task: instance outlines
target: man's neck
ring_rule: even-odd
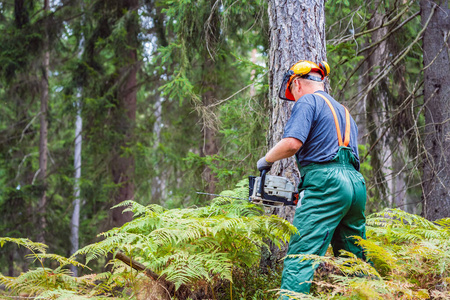
[[[323,93],[324,89],[323,88],[315,86],[312,86],[307,88],[306,87],[304,95],[309,94],[313,94],[313,93],[322,91]]]

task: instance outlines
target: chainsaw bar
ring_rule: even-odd
[[[223,195],[217,194],[208,193],[202,192],[197,192],[197,194],[206,195],[214,196],[218,197],[222,197],[235,199],[240,200],[247,200],[247,201],[250,199],[236,197]]]

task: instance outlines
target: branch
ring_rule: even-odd
[[[138,262],[133,260],[122,252],[118,252],[114,257],[120,260],[134,269],[138,271],[142,271],[150,278],[156,281],[156,280],[160,279],[160,276],[156,273],[148,269],[142,264]]]
[[[418,34],[413,42],[405,49],[396,56],[396,58],[387,65],[384,68],[377,76],[374,80],[369,83],[358,93],[350,100],[357,98],[356,102],[350,109],[351,110],[378,84],[381,80],[389,74],[390,70],[400,62],[412,48],[421,38],[431,19],[437,6],[435,3],[428,19],[424,25],[422,30]],[[358,95],[362,96],[357,99]],[[361,95],[363,91],[365,92]]]
[[[394,23],[409,10],[411,3],[412,5],[412,0],[403,10],[390,20],[388,22],[380,24],[379,26],[357,33],[350,35],[345,36],[338,40],[331,40],[332,44],[335,45],[356,39],[358,37],[368,34],[384,27],[385,27],[389,26]],[[419,14],[421,12],[418,12],[401,24],[401,26]]]
[[[368,46],[362,49],[357,52],[356,56],[373,47],[379,44],[385,40],[391,35],[401,28],[407,23],[416,17],[420,14],[420,11],[417,11],[416,13],[411,16],[399,25],[393,29],[389,31],[389,33],[384,36],[384,37]]]
[[[138,271],[142,271],[146,276],[155,281],[159,283],[164,288],[168,291],[171,297],[175,297],[178,299],[196,299],[198,298],[195,292],[191,291],[191,290],[187,285],[183,284],[177,289],[175,288],[175,284],[165,279],[166,277],[165,275],[161,276],[145,267],[144,265],[134,260],[121,252],[115,253],[115,257],[129,266]]]

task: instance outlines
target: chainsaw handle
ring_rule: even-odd
[[[260,174],[261,179],[260,181],[260,185],[258,191],[258,192],[261,196],[262,199],[264,196],[264,188],[265,180],[267,172],[267,170],[262,170]]]

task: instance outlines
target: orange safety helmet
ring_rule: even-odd
[[[321,82],[330,72],[330,68],[327,62],[323,61],[318,65],[313,62],[305,60],[301,60],[296,63],[284,74],[283,81],[280,87],[279,92],[279,96],[282,100],[295,101],[294,97],[289,88],[292,81],[295,77],[301,77],[305,79]],[[311,72],[317,72],[321,74],[321,79],[315,76],[307,75]]]

